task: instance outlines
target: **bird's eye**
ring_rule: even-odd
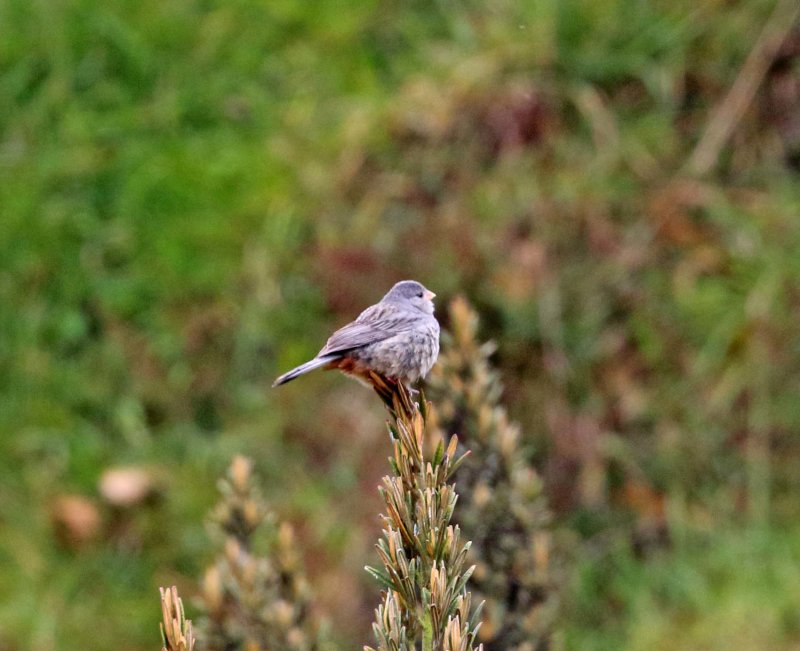
[[[423,296],[423,293],[421,292],[420,292],[415,295],[420,298],[424,297]]]

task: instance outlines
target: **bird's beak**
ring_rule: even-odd
[[[435,293],[429,290],[425,290],[425,292],[424,296],[425,300],[431,300],[436,297]]]

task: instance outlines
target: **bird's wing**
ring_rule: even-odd
[[[411,328],[415,321],[413,315],[397,310],[395,306],[379,303],[368,308],[361,313],[357,319],[333,333],[317,356],[339,353],[382,341]]]

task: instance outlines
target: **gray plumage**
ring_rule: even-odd
[[[317,368],[337,368],[357,378],[366,378],[369,371],[375,371],[387,377],[411,383],[425,377],[437,359],[439,350],[439,325],[434,315],[432,299],[435,295],[417,281],[400,281],[378,303],[364,310],[356,320],[333,333],[316,357],[277,378],[273,386],[281,385]]]

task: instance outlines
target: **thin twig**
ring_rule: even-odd
[[[792,29],[800,11],[800,2],[796,0],[778,0],[774,9],[740,71],[734,83],[721,103],[716,107],[702,136],[688,160],[686,169],[691,175],[702,176],[707,174],[715,167],[722,149],[749,106],[775,55]]]

